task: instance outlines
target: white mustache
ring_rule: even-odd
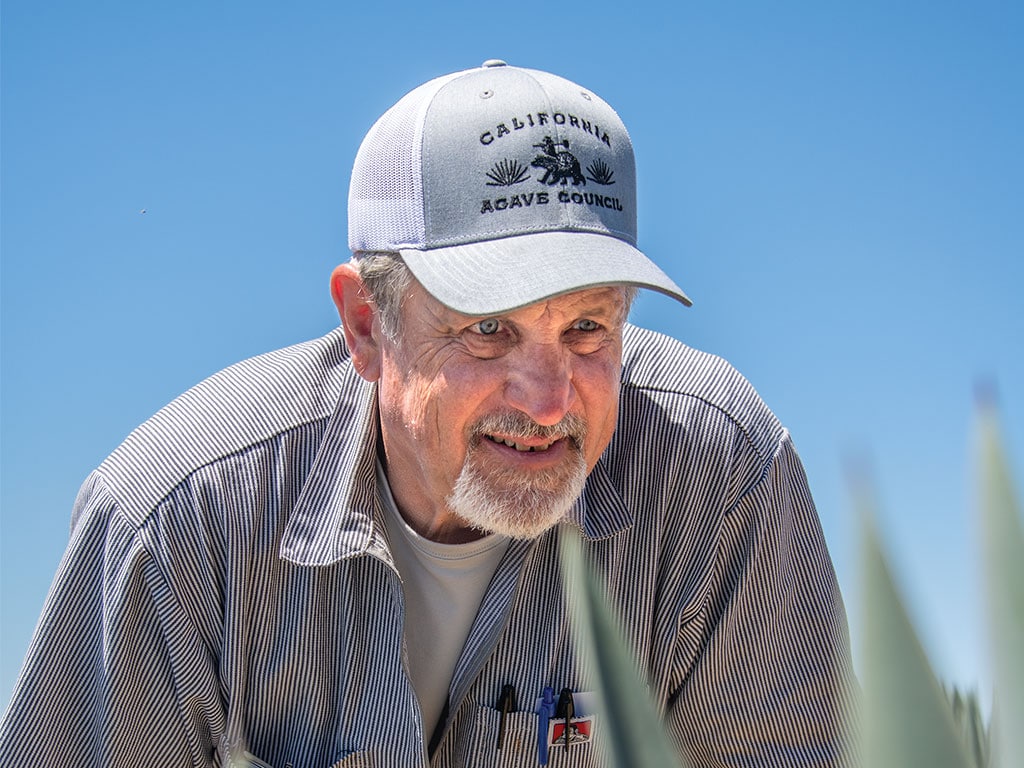
[[[539,424],[520,412],[510,411],[484,417],[474,425],[473,434],[479,439],[482,435],[499,434],[515,438],[538,438],[547,440],[570,439],[579,449],[583,445],[587,432],[587,424],[582,418],[573,414],[566,414],[557,424],[545,426]]]

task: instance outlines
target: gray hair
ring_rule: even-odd
[[[401,333],[401,312],[402,304],[415,278],[399,253],[387,251],[359,251],[354,253],[354,259],[359,275],[376,307],[382,332],[390,341],[395,341]],[[622,285],[626,316],[638,292],[637,285]]]
[[[412,284],[414,277],[399,253],[386,251],[359,251],[354,254],[354,260],[359,274],[376,308],[382,332],[388,340],[395,341],[401,332],[401,308],[403,300]]]

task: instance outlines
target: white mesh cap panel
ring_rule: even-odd
[[[423,124],[425,114],[436,92],[446,83],[463,73],[454,73],[433,80],[411,91],[381,117],[363,140],[354,163],[349,194],[349,248],[354,251],[396,251],[402,246],[423,244],[425,237],[425,230],[421,164]]]

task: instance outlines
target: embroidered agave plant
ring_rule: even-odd
[[[596,183],[603,185],[609,185],[614,183],[614,172],[602,159],[598,159],[587,165],[587,176]]]
[[[493,181],[486,182],[488,186],[511,186],[515,184],[523,182],[529,178],[529,168],[514,160],[505,159],[495,164],[493,168],[485,174]]]

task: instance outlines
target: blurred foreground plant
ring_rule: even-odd
[[[864,693],[860,718],[861,764],[867,768],[1017,768],[1024,765],[1024,545],[1019,506],[1015,498],[993,404],[986,400],[979,404],[977,434],[978,509],[984,567],[987,616],[996,680],[992,728],[986,726],[976,696],[944,691],[931,666],[900,597],[875,526],[876,506],[870,482],[863,476],[854,485],[855,502],[862,525],[862,677]],[[602,747],[611,765],[666,768],[680,764],[598,579],[585,561],[578,536],[562,537],[563,576],[572,614],[573,634],[579,648],[594,667],[595,685],[605,708]]]
[[[981,514],[981,553],[985,577],[985,593],[995,686],[993,717],[993,765],[1003,768],[1024,766],[1024,531],[1022,527],[1020,505],[1016,498],[1000,433],[994,398],[986,397],[980,402],[977,436],[979,491]]]
[[[967,752],[971,765],[980,768],[990,765],[990,730],[975,691],[963,693],[955,687],[948,692],[954,723]]]
[[[979,479],[978,508],[986,613],[996,682],[992,729],[986,728],[976,698],[966,699],[956,692],[946,696],[934,674],[897,591],[874,524],[876,506],[868,483],[861,477],[854,490],[862,524],[862,635],[864,699],[863,712],[863,755],[865,767],[928,766],[1016,768],[1024,764],[1024,657],[1024,537],[993,403],[989,398],[979,403],[977,422],[976,471]]]
[[[642,766],[646,768],[675,768],[681,765],[662,722],[661,717],[641,679],[637,663],[607,599],[599,578],[585,561],[578,535],[570,535],[567,527],[561,539],[561,553],[566,594],[571,596],[569,602],[574,639],[584,658],[589,660],[594,671],[595,685],[602,707],[602,727],[595,729],[602,751],[611,766]]]
[[[934,673],[899,596],[874,525],[874,507],[865,485],[858,495],[862,521],[861,635],[863,698],[861,725],[863,765],[875,768],[907,768],[913,766],[927,766],[931,768],[968,768],[971,764],[956,728],[946,694]]]

